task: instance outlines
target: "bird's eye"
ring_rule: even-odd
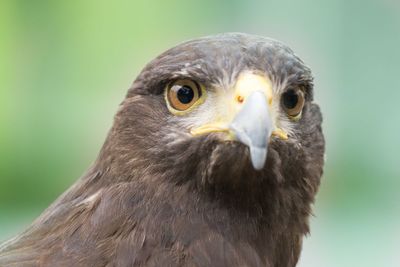
[[[302,91],[301,90],[289,89],[289,90],[282,94],[281,100],[283,108],[289,116],[294,118],[298,116],[301,112],[303,108],[305,100],[304,99],[304,95]]]
[[[167,86],[166,95],[168,106],[171,112],[178,115],[182,114],[182,111],[187,111],[197,103],[202,97],[203,91],[201,85],[191,80],[186,79],[182,80],[178,80],[172,83]]]

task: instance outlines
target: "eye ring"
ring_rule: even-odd
[[[281,99],[281,104],[283,108],[289,117],[293,119],[298,119],[300,116],[304,106],[305,100],[304,94],[302,90],[298,89],[290,89],[288,90],[282,94]]]
[[[176,115],[183,115],[190,111],[204,101],[205,93],[204,87],[200,84],[192,80],[188,79],[182,79],[171,82],[167,86],[165,92],[165,97],[167,104],[168,108],[170,112]]]

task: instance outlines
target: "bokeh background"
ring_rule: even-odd
[[[131,83],[143,66],[162,51],[186,39],[228,31],[238,31],[268,36],[281,40],[291,46],[314,71],[316,96],[324,114],[324,129],[327,141],[327,157],[325,173],[315,207],[315,216],[311,219],[312,235],[306,239],[299,266],[348,267],[396,267],[400,266],[400,159],[400,2],[396,0],[357,1],[349,0],[319,1],[260,1],[213,0],[193,1],[101,1],[95,0],[39,1],[1,0],[0,5],[0,240],[6,239],[21,231],[46,207],[81,175],[95,158],[112,123],[113,115]]]

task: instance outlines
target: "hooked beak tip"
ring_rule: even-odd
[[[250,146],[249,148],[250,152],[250,156],[252,165],[254,169],[258,171],[262,170],[265,164],[267,156],[267,147],[260,147]]]

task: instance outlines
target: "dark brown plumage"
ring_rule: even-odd
[[[322,117],[318,106],[313,101],[313,85],[310,71],[288,47],[271,39],[243,34],[222,34],[186,42],[167,51],[148,64],[132,85],[115,118],[114,124],[97,159],[85,175],[60,197],[22,234],[0,246],[0,266],[207,266],[252,266],[287,267],[296,265],[301,250],[302,238],[309,231],[308,220],[323,170],[324,140],[321,128]],[[269,140],[266,162],[262,170],[256,170],[251,164],[248,146],[236,141],[223,141],[219,132],[193,136],[189,134],[189,126],[204,117],[200,106],[184,116],[171,114],[164,93],[166,86],[177,79],[190,79],[202,84],[208,93],[204,103],[213,115],[216,95],[228,95],[240,74],[249,71],[267,76],[272,81],[274,123],[287,130],[289,137],[286,141],[273,136]],[[299,88],[306,99],[299,119],[288,119],[281,106],[281,95],[294,88]]]

